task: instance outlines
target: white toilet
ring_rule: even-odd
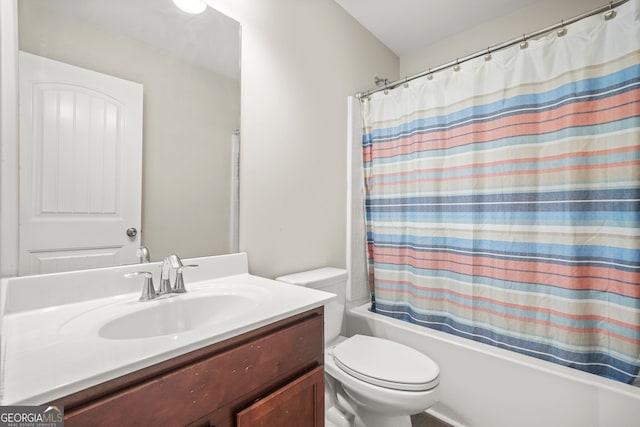
[[[425,411],[438,400],[439,367],[433,360],[413,348],[385,339],[361,335],[348,338],[340,335],[344,310],[344,292],[346,287],[347,271],[335,268],[322,268],[280,277],[276,280],[338,294],[338,299],[325,305],[325,421],[327,427],[411,427],[410,415]]]

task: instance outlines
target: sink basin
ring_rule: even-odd
[[[214,323],[227,321],[238,316],[255,305],[253,298],[243,295],[232,295],[219,294],[188,299],[174,298],[151,302],[150,306],[121,316],[109,321],[99,328],[98,333],[101,338],[116,340],[124,340],[156,337],[181,333]]]
[[[60,325],[57,332],[61,336],[81,336],[92,337],[102,340],[130,340],[171,336],[175,339],[182,335],[192,335],[195,331],[204,336],[214,335],[225,328],[233,327],[235,323],[247,317],[259,307],[271,300],[271,293],[262,287],[242,285],[230,286],[223,284],[211,284],[206,287],[183,294],[175,294],[169,297],[139,303],[137,295],[128,295],[124,297],[107,298],[89,309],[79,312]]]

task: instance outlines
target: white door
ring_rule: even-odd
[[[136,250],[140,246],[142,143],[142,85],[30,54],[19,52],[20,98],[20,199],[19,274],[24,275],[92,268],[136,262]],[[127,229],[135,229],[137,234],[132,237],[127,235]]]

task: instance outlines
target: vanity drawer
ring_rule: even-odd
[[[294,317],[288,325],[285,320],[252,333],[249,340],[242,341],[241,336],[231,339],[241,343],[230,347],[227,342],[212,345],[207,356],[134,385],[130,385],[93,400],[65,410],[65,426],[115,425],[122,426],[133,425],[176,426],[190,424],[224,407],[234,406],[236,410],[248,405],[269,392],[323,364],[323,313],[321,308]],[[202,354],[203,349],[193,353]]]

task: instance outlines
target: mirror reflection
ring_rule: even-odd
[[[236,223],[231,206],[233,184],[232,141],[240,123],[239,23],[209,8],[196,15],[179,10],[172,0],[20,0],[18,12],[21,86],[20,141],[21,184],[20,274],[33,274],[138,262],[136,251],[141,246],[147,247],[152,261],[160,260],[173,251],[183,258],[233,252],[233,239],[230,224]]]

